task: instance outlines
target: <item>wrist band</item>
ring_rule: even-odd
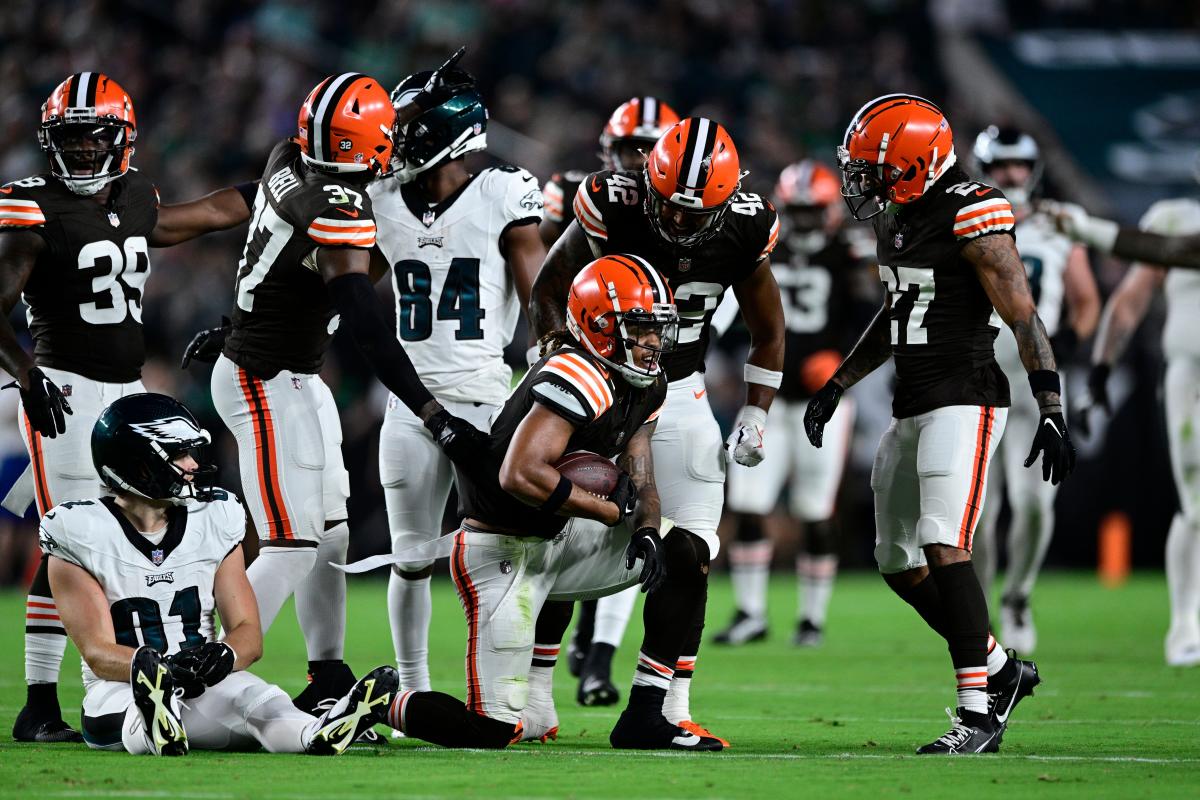
[[[246,204],[248,209],[253,210],[259,185],[259,181],[254,181],[237,184],[233,188],[241,194]]]
[[[553,491],[544,503],[539,507],[539,511],[550,513],[557,512],[565,503],[569,497],[573,487],[573,483],[564,476],[560,476],[560,481]]]
[[[1057,372],[1050,370],[1036,370],[1028,374],[1028,379],[1030,387],[1034,395],[1036,395],[1041,392],[1052,392],[1061,394],[1061,385],[1060,378]]]
[[[746,363],[744,367],[744,381],[747,383],[753,383],[776,389],[780,387],[784,374],[780,371],[768,370],[750,363]]]

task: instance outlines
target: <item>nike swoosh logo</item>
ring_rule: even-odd
[[[983,189],[974,191],[975,196],[983,196],[987,194],[992,191],[992,187],[988,187]]]
[[[9,194],[13,191],[12,187],[3,187],[5,188],[0,188],[0,194]]]
[[[1048,418],[1043,420],[1044,424],[1049,425],[1056,435],[1061,437],[1061,433],[1052,419]]]
[[[594,192],[599,192],[600,186],[597,177],[593,176],[591,183],[591,190]]]
[[[341,208],[336,208],[335,210],[348,216],[354,218],[358,218],[360,212],[357,210],[351,211],[347,209]]]
[[[697,392],[693,390],[693,394],[696,399],[702,399],[706,393],[706,389],[703,389]]]
[[[1008,707],[1005,709],[1003,714],[999,713],[999,709],[997,709],[995,715],[997,722],[1002,724],[1006,722],[1011,713],[1014,703],[1010,703]],[[1023,676],[1018,675],[1018,684],[1012,695],[1014,702],[1019,693]]]

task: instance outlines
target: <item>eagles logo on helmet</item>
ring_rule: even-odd
[[[109,183],[125,174],[129,167],[137,134],[136,120],[131,99],[120,85],[102,72],[81,72],[71,76],[57,86],[43,105],[38,135],[39,146],[49,159],[51,174],[60,180],[74,193],[85,196],[95,195]]]

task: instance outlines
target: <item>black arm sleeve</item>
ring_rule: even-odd
[[[341,324],[349,330],[356,344],[385,387],[397,396],[415,415],[434,398],[421,381],[408,356],[386,321],[368,276],[359,272],[334,277],[327,285],[331,300],[341,317]]]

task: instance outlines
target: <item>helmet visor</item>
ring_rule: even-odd
[[[720,223],[728,206],[727,202],[713,208],[703,209],[694,209],[686,208],[663,198],[648,180],[647,200],[650,224],[667,241],[683,247],[695,246],[709,238],[719,230]]]

